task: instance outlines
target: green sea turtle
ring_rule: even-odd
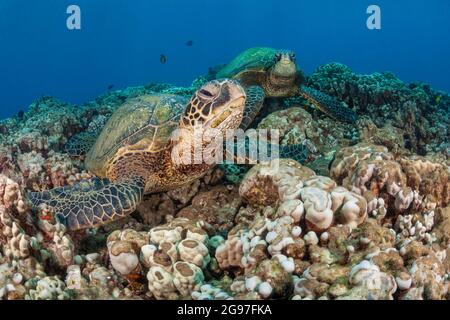
[[[179,155],[186,154],[191,156],[194,150],[193,145],[200,143],[203,149],[218,147],[223,141],[211,138],[198,140],[197,128],[207,133],[211,131],[223,133],[228,130],[236,130],[241,123],[246,97],[244,90],[235,80],[224,79],[208,82],[197,91],[190,100],[181,96],[164,94],[140,96],[125,103],[111,117],[86,156],[84,165],[98,177],[80,183],[72,187],[68,186],[47,191],[29,193],[29,198],[35,207],[44,203],[53,207],[58,220],[73,230],[98,226],[123,217],[134,211],[142,199],[144,194],[167,191],[184,185],[200,177],[209,170],[213,163],[175,161]],[[182,135],[174,135],[177,129],[182,129]]]
[[[251,93],[249,96],[253,96],[253,104],[247,103],[243,121],[241,127],[246,128],[252,121],[262,107],[262,103],[265,97],[277,97],[281,98],[302,97],[306,99],[322,112],[331,117],[337,120],[354,123],[358,118],[357,114],[352,110],[334,98],[326,94],[312,88],[305,86],[305,78],[302,72],[298,69],[295,58],[295,54],[290,51],[286,51],[263,47],[258,47],[245,50],[236,57],[228,64],[218,71],[216,78],[231,78],[239,80],[244,87],[250,89]]]
[[[230,78],[237,79],[245,88],[247,95],[247,101],[242,122],[240,128],[244,130],[248,128],[260,111],[266,97],[283,98],[303,97],[321,111],[331,117],[340,121],[355,123],[358,117],[355,112],[334,98],[315,89],[305,86],[305,78],[302,72],[298,69],[293,52],[261,47],[246,49],[216,73],[216,78]],[[281,158],[291,158],[303,164],[308,158],[310,154],[306,146],[297,143],[297,145],[281,146],[280,151]],[[248,165],[226,164],[221,166],[225,171],[227,178],[232,182],[238,182],[248,170]]]

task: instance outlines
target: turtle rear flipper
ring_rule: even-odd
[[[236,183],[240,182],[253,164],[269,161],[278,158],[287,158],[292,159],[302,164],[306,163],[310,154],[310,152],[306,145],[301,144],[283,145],[272,144],[268,142],[264,143],[265,152],[261,155],[258,142],[250,139],[246,136],[244,139],[234,143],[232,152],[226,149],[225,152],[225,159],[230,155],[233,162],[228,162],[226,161],[222,164],[220,166],[229,182]]]
[[[95,143],[98,137],[99,132],[93,131],[86,131],[75,135],[65,144],[64,148],[67,153],[71,156],[75,157],[85,155],[91,148]]]
[[[107,179],[100,180],[97,177],[90,180],[85,180],[71,187],[63,187],[54,189],[49,191],[28,193],[28,197],[34,206],[38,206],[41,204],[47,204],[53,208],[56,218],[70,230],[76,230],[86,228],[96,227],[104,224],[124,217],[133,212],[141,201],[144,191],[145,185],[143,179],[137,178],[128,179],[117,183],[112,183]]]
[[[357,114],[351,109],[347,107],[341,102],[334,98],[326,94],[312,88],[304,86],[300,86],[300,95],[311,103],[315,106],[321,111],[331,117],[337,120],[351,123],[355,123],[358,119]]]
[[[306,163],[307,160],[310,155],[310,152],[306,145],[300,144],[292,144],[290,145],[285,145],[280,147],[280,158],[287,158],[292,159],[302,164]]]
[[[224,159],[233,161],[242,164],[254,164],[262,162],[267,162],[277,158],[289,158],[301,163],[305,163],[310,155],[310,152],[306,145],[300,144],[280,145],[276,143],[271,143],[263,138],[251,134],[248,134],[233,141],[228,141],[225,145]],[[228,143],[232,144],[230,149]]]

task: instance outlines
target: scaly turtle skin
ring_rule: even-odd
[[[70,156],[75,157],[79,157],[85,155],[92,147],[95,143],[97,139],[100,132],[94,131],[84,131],[75,135],[65,144],[64,149]]]
[[[238,83],[232,80],[210,81],[201,87],[188,102],[186,98],[174,95],[147,95],[128,101],[117,110],[109,120],[86,157],[85,166],[98,176],[88,181],[84,181],[72,187],[57,188],[49,191],[29,193],[29,198],[35,207],[44,203],[53,207],[58,220],[73,230],[99,226],[123,217],[133,212],[142,199],[144,194],[170,190],[186,184],[204,175],[213,164],[205,161],[196,162],[180,160],[182,155],[187,155],[191,159],[195,143],[201,143],[202,149],[215,148],[223,141],[218,142],[212,138],[199,141],[195,132],[199,129],[207,133],[213,129],[222,133],[229,129],[236,130],[241,123],[246,97],[244,90]]]
[[[324,113],[333,118],[342,121],[354,123],[358,118],[355,112],[345,106],[334,98],[326,94],[304,85],[305,79],[303,74],[297,67],[295,60],[295,53],[288,51],[283,51],[270,48],[258,47],[248,49],[241,53],[227,65],[217,73],[217,78],[231,78],[238,79],[244,87],[258,86],[262,88],[265,97],[277,97],[286,98],[300,96],[305,98],[311,103]],[[255,105],[247,105],[244,117],[248,122],[253,119],[259,111],[262,105],[259,104]]]

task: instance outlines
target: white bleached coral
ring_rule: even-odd
[[[330,171],[331,178],[350,190],[362,195],[371,192],[371,197],[382,197],[386,200],[392,199],[394,207],[399,211],[404,211],[412,205],[417,208],[427,206],[427,202],[436,204],[445,205],[450,201],[450,183],[449,179],[450,171],[448,166],[415,156],[397,158],[384,147],[363,143],[354,146],[343,148],[337,152]]]
[[[46,277],[42,279],[37,280],[36,284],[29,291],[25,298],[31,300],[66,300],[70,299],[70,295],[66,288],[65,283],[57,277],[53,276],[54,277]]]
[[[255,205],[272,205],[287,200],[298,198],[300,190],[303,186],[303,180],[316,174],[312,170],[305,167],[293,160],[287,159],[277,159],[266,165],[256,165],[248,172],[240,186],[240,195],[249,203]]]
[[[0,206],[4,206],[5,210],[16,210],[19,214],[23,213],[27,210],[27,206],[19,186],[19,184],[10,179],[4,175],[0,174]]]
[[[139,252],[139,248],[148,243],[148,237],[145,232],[140,232],[130,229],[126,229],[122,231],[117,230],[110,235],[107,240],[107,246],[110,260],[114,269],[124,276],[134,273],[140,273]]]
[[[193,292],[199,290],[200,286],[204,284],[204,277],[202,269],[207,267],[211,259],[209,254],[208,243],[209,237],[206,231],[209,227],[202,221],[194,221],[184,218],[177,218],[166,224],[153,228],[148,232],[149,243],[141,247],[140,254],[140,259],[144,266],[148,268],[147,278],[149,282],[148,286],[149,290],[153,296],[158,299],[172,299],[189,296]]]
[[[315,175],[313,171],[292,160],[274,160],[271,164],[254,166],[246,175],[240,187],[240,195],[252,206],[270,205],[278,208],[277,215],[286,214],[285,211],[290,210],[295,222],[299,223],[304,215],[307,228],[320,233],[328,229],[337,218],[340,223],[346,224],[354,228],[363,222],[367,215],[367,201],[361,196],[343,187],[338,187],[335,181],[327,177]],[[269,194],[271,198],[261,198],[261,194],[265,195]],[[278,166],[278,170],[273,169]]]

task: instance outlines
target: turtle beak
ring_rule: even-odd
[[[217,128],[223,124],[223,127],[229,128],[234,127],[236,122],[241,122],[246,100],[246,95],[244,90],[237,82],[232,80],[228,80],[227,86],[228,86],[226,91],[228,92],[230,101],[224,105],[216,116],[212,119],[211,126],[213,128]]]
[[[229,81],[228,85],[228,89],[230,94],[230,100],[229,107],[231,110],[235,110],[240,111],[243,113],[245,105],[246,99],[247,99],[245,91],[243,88],[237,81],[233,80],[227,80]]]
[[[238,117],[242,118],[245,102],[245,97],[241,97],[230,103],[230,105],[221,112],[217,117],[212,120],[211,126],[212,128],[216,128],[221,124],[227,120],[227,118],[238,118]]]

